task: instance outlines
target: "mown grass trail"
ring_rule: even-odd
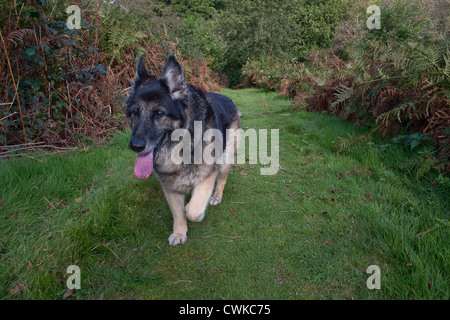
[[[222,205],[208,207],[204,221],[197,224],[189,223],[188,243],[170,248],[166,242],[172,227],[172,218],[161,189],[154,176],[144,182],[133,177],[134,154],[128,148],[129,132],[120,133],[107,145],[54,156],[32,155],[36,159],[23,158],[0,162],[0,297],[4,299],[61,299],[66,290],[66,267],[75,264],[81,268],[81,289],[76,291],[67,299],[96,299],[102,295],[107,299],[413,299],[448,299],[450,295],[449,232],[442,224],[449,214],[448,190],[432,188],[429,181],[419,182],[396,168],[411,156],[407,150],[378,148],[375,143],[356,147],[344,154],[337,154],[334,143],[337,138],[366,131],[331,116],[303,112],[291,113],[290,102],[283,97],[260,90],[248,89],[236,91],[223,90],[241,109],[244,129],[280,129],[280,171],[274,176],[260,176],[261,165],[235,165],[226,186]],[[377,264],[381,270],[381,290],[368,290],[366,267]]]

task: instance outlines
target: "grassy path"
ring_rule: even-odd
[[[36,160],[25,158],[0,162],[0,297],[4,299],[60,299],[66,291],[66,268],[74,263],[81,268],[81,289],[75,291],[69,299],[96,299],[102,295],[107,299],[429,299],[448,299],[450,295],[450,239],[448,229],[442,226],[449,213],[448,191],[430,187],[430,182],[418,183],[395,168],[410,156],[407,150],[389,149],[384,151],[373,144],[356,147],[343,154],[335,152],[334,141],[351,133],[364,133],[363,129],[329,116],[302,112],[291,114],[288,99],[259,90],[248,89],[239,91],[223,90],[237,104],[243,115],[243,129],[280,129],[280,171],[274,176],[260,176],[261,165],[237,165],[231,172],[221,205],[208,208],[204,221],[198,224],[189,223],[188,241],[184,246],[168,247],[167,239],[171,232],[172,218],[160,187],[154,176],[144,182],[133,177],[134,154],[128,149],[129,132],[118,134],[108,146],[53,156],[33,155]],[[366,268],[375,264],[381,269],[381,290],[368,290]]]

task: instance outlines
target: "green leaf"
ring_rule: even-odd
[[[40,118],[36,118],[35,120],[40,127],[43,128],[45,127],[43,122]]]
[[[412,140],[411,143],[410,148],[411,146],[411,150],[412,150],[419,146],[421,142],[420,140]]]

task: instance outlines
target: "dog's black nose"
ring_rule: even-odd
[[[130,147],[134,152],[138,153],[144,150],[146,145],[145,141],[139,138],[133,137],[132,137],[130,141]]]

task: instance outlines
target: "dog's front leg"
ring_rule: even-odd
[[[173,217],[173,232],[168,239],[169,245],[174,246],[180,244],[184,244],[187,240],[187,223],[185,214],[184,209],[184,194],[176,192],[163,188],[165,196],[171,210]]]

